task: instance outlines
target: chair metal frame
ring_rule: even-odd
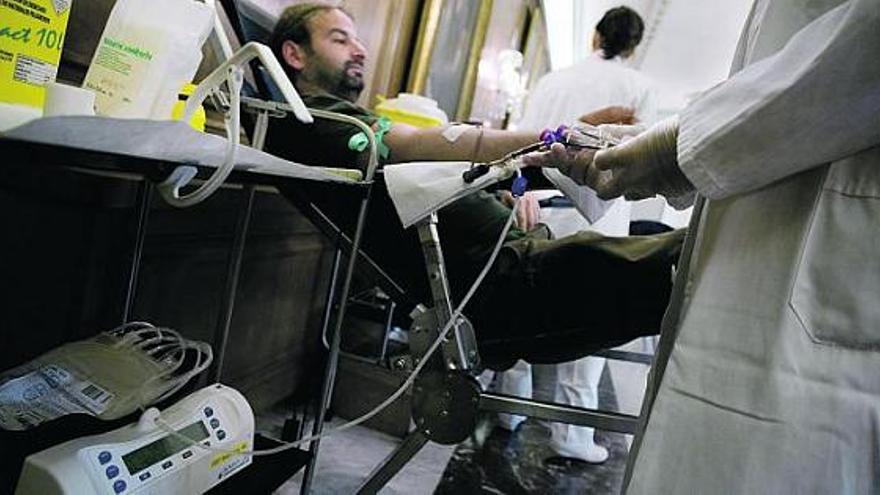
[[[441,346],[439,355],[432,357],[413,387],[413,419],[416,426],[409,432],[400,445],[375,468],[358,490],[359,495],[376,493],[392,479],[428,441],[444,444],[456,444],[467,438],[475,429],[479,411],[513,414],[639,436],[657,389],[649,386],[640,416],[551,403],[483,391],[475,378],[480,371],[479,355],[473,329],[465,317],[461,315],[453,326],[453,330]],[[321,392],[314,415],[312,434],[319,435],[324,431],[325,417],[330,404],[340,353],[341,336],[354,272],[359,262],[376,276],[382,288],[393,299],[412,303],[404,290],[373,260],[361,250],[366,217],[378,164],[374,134],[369,127],[352,117],[319,110],[309,109],[313,116],[348,123],[357,127],[369,138],[370,156],[360,185],[362,197],[353,236],[349,236],[312,202],[305,198],[292,198],[294,203],[313,224],[336,243],[331,283],[326,296],[322,327],[324,334],[333,324],[328,357],[323,376]],[[410,343],[414,361],[418,362],[452,316],[452,302],[437,227],[436,214],[417,224],[432,295],[432,307],[417,305],[411,315]],[[254,136],[265,136],[270,117],[281,117],[291,110],[288,105],[243,97],[242,103],[248,110],[257,113]],[[311,493],[320,447],[320,438],[309,443],[310,459],[305,471],[300,493]],[[604,350],[595,355],[651,365],[651,355],[615,350]],[[662,332],[659,345],[666,360],[674,338],[672,332]],[[348,254],[341,285],[338,280],[342,253]],[[253,144],[263,145],[261,138]]]
[[[357,493],[377,493],[429,441],[445,444],[456,444],[467,438],[475,428],[479,411],[515,414],[634,435],[639,427],[639,416],[551,403],[482,391],[475,377],[480,372],[479,355],[473,329],[465,317],[461,316],[453,326],[453,330],[443,344],[439,356],[432,357],[413,388],[413,418],[416,426],[403,441],[368,477]],[[334,321],[327,363],[322,382],[322,391],[314,417],[312,435],[320,435],[323,431],[326,413],[329,407],[340,353],[341,334],[355,265],[359,260],[382,281],[381,286],[391,297],[408,299],[406,293],[360,248],[371,189],[367,189],[362,202],[354,234],[351,238],[314,204],[303,198],[293,198],[295,203],[312,223],[337,243],[332,280],[325,301],[326,307],[322,324],[325,332]],[[418,362],[452,316],[452,302],[437,227],[436,214],[417,224],[433,300],[431,308],[418,305],[411,315],[410,341],[414,362]],[[314,479],[321,439],[309,443],[311,458],[301,485],[301,493],[309,493]],[[281,116],[286,105],[245,99],[245,105],[271,116]],[[651,361],[649,355],[610,350],[597,353],[612,358],[644,363]],[[314,116],[352,123],[372,138],[372,132],[359,121],[329,112],[311,110]],[[376,167],[374,142],[371,138],[371,159],[364,182],[372,185]],[[340,252],[349,255],[341,287],[341,293],[337,294]],[[337,300],[339,305],[334,319],[332,309]],[[268,119],[258,119],[258,125],[268,125]]]

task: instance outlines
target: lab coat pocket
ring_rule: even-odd
[[[860,153],[830,165],[806,238],[791,295],[791,306],[801,324],[814,342],[862,350],[880,350],[880,216],[880,146]]]

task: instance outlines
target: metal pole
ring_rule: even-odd
[[[330,325],[333,308],[337,287],[338,276],[341,263],[342,248],[338,244],[342,240],[337,240],[337,245],[335,251],[332,265],[330,282],[328,288],[325,298],[324,304],[324,310],[322,316],[322,328],[321,330],[322,340],[326,348],[329,350],[330,346],[327,336]]]
[[[244,187],[242,204],[237,220],[233,240],[233,244],[229,256],[227,268],[224,294],[221,304],[218,322],[213,341],[216,350],[216,354],[210,375],[212,382],[219,382],[221,378],[233,312],[238,283],[244,251],[246,237],[249,226],[255,191],[253,186],[248,185]]]
[[[342,328],[354,271],[363,234],[372,187],[369,187],[364,194],[360,207],[350,255],[348,261],[339,301],[339,306],[332,336],[328,358],[325,369],[322,393],[315,416],[315,420],[312,431],[312,435],[320,435],[323,430],[325,413],[332,395],[338,362],[340,347]],[[320,439],[316,439],[310,443],[309,449],[310,457],[304,476],[300,492],[306,494],[310,492],[316,466],[320,444]]]
[[[393,301],[389,301],[387,310],[387,314],[385,322],[382,342],[379,359],[379,364],[384,363],[387,355],[389,341],[394,315],[396,308],[396,303]]]
[[[248,185],[243,188],[242,206],[239,211],[234,232],[233,243],[228,260],[224,292],[213,342],[216,349],[216,354],[211,373],[208,374],[213,382],[219,382],[221,378],[231,324],[246,239],[248,231],[255,194],[255,189],[253,185]],[[267,112],[263,111],[258,114],[254,130],[253,147],[260,150],[264,147],[269,118]]]
[[[681,255],[678,263],[673,290],[667,310],[662,322],[659,342],[654,361],[648,377],[648,382],[642,403],[639,428],[633,440],[627,460],[621,493],[626,493],[632,478],[633,472],[647,425],[669,360],[673,351],[681,320],[691,263],[696,250],[699,234],[699,227],[702,221],[706,200],[703,196],[698,196],[695,203]]]
[[[628,434],[634,434],[638,428],[639,418],[636,416],[608,411],[591,410],[572,406],[550,403],[485,392],[480,395],[480,409],[484,411],[522,415],[543,420],[560,422],[573,425],[593,427],[602,430]]]
[[[402,442],[369,476],[365,483],[355,492],[359,495],[370,495],[378,493],[379,490],[385,486],[428,441],[427,437],[420,431],[413,431],[407,435]]]
[[[137,207],[136,211],[137,217],[137,223],[128,279],[126,296],[122,318],[122,324],[126,323],[130,320],[136,292],[140,265],[142,257],[151,201],[153,186],[151,182],[143,180],[138,187]]]

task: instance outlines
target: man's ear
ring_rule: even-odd
[[[306,60],[306,50],[300,45],[290,40],[285,40],[282,45],[282,55],[286,64],[298,71],[302,71],[305,66]]]

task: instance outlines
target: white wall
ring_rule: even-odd
[[[555,70],[571,65],[574,59],[573,43],[575,23],[573,16],[575,0],[542,0],[542,6],[547,26],[548,45],[550,56],[551,69]]]
[[[709,2],[702,0],[655,0],[655,15],[637,65],[641,70],[655,81],[659,90],[659,110],[661,115],[675,113],[683,107],[688,99],[726,79],[742,26],[751,6],[752,0],[730,0]]]

